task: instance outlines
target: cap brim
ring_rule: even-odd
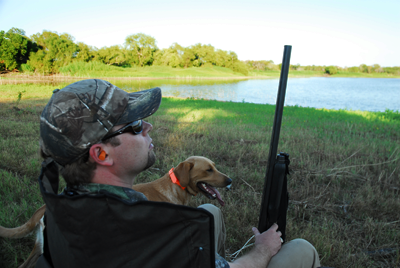
[[[120,125],[125,124],[148,117],[153,114],[157,111],[161,103],[162,96],[160,87],[154,88],[142,91],[129,93],[129,98],[128,103],[122,115],[118,120],[116,125]]]

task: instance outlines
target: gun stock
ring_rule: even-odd
[[[278,230],[282,232],[282,239],[285,240],[286,228],[286,214],[288,205],[287,182],[288,166],[290,162],[288,154],[284,153],[277,154],[278,145],[282,119],[288,75],[290,65],[291,47],[286,45],[284,48],[284,52],[281,71],[276,106],[274,121],[270,146],[266,175],[264,185],[262,201],[258,228],[260,232],[264,232],[272,226],[272,224],[277,223],[279,227]]]

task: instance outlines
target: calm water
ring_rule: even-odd
[[[376,111],[384,111],[387,109],[396,111],[400,110],[400,79],[364,78],[332,78],[319,77],[315,78],[289,78],[286,93],[285,105],[319,108]],[[187,80],[172,79],[152,80],[115,80],[109,79],[110,82],[127,91],[136,91],[156,87],[161,87],[164,96],[181,97],[186,98],[190,97],[225,101],[259,103],[264,104],[276,104],[276,99],[279,81],[279,79],[220,80],[195,79]],[[70,80],[69,81],[59,82],[53,81],[52,85],[61,88],[74,81]]]
[[[329,78],[320,77],[316,78],[289,78],[286,93],[285,105],[320,108],[371,111],[400,110],[400,79],[358,78]],[[203,85],[199,84],[195,85],[186,84],[176,85],[163,84],[159,86],[163,89],[163,96],[190,97],[228,101],[258,103],[275,104],[279,82],[279,79],[265,79],[263,80],[251,80],[239,81],[232,83],[219,83]]]

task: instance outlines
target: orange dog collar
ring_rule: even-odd
[[[175,184],[179,185],[184,191],[186,187],[181,186],[180,182],[179,181],[175,175],[173,171],[174,169],[175,168],[171,168],[169,172],[170,177],[172,182]]]

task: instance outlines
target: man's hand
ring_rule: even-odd
[[[255,249],[265,254],[267,253],[271,258],[273,256],[280,250],[281,246],[281,236],[282,234],[279,230],[277,233],[278,225],[274,223],[268,230],[261,234],[260,234],[259,230],[255,227],[251,228],[255,236]]]
[[[259,268],[257,267],[263,268],[267,267],[268,264],[273,256],[280,250],[281,246],[281,235],[282,235],[280,231],[277,232],[278,226],[277,224],[274,224],[266,231],[261,234],[256,227],[251,228],[255,236],[255,247],[247,254],[241,257],[232,263],[229,262],[230,268]]]

